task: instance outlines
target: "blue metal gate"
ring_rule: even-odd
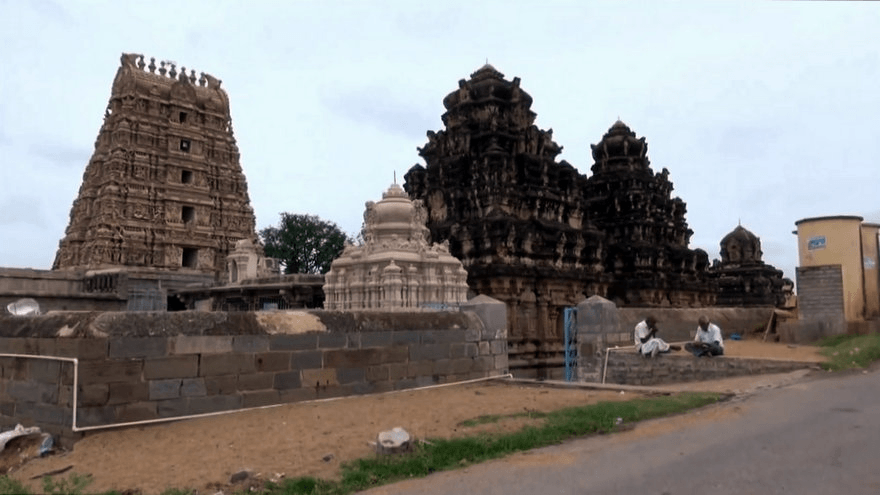
[[[577,358],[576,335],[575,323],[576,323],[577,308],[573,307],[564,308],[564,349],[565,381],[576,381]]]

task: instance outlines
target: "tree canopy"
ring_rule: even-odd
[[[264,244],[265,254],[270,257],[278,258],[287,274],[299,273],[316,274],[324,274],[328,272],[332,261],[342,253],[346,242],[351,239],[334,223],[322,220],[317,215],[294,214],[283,212],[278,226],[265,227],[259,232]]]

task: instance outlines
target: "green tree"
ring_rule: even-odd
[[[325,221],[314,215],[294,214],[281,212],[281,221],[277,227],[271,226],[261,230],[260,235],[263,241],[266,256],[280,259],[286,274],[299,273],[323,274],[329,271],[331,262],[341,254],[349,237],[334,223]]]

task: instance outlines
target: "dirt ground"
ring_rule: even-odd
[[[487,414],[507,415],[532,411],[544,411],[607,400],[626,400],[641,395],[632,391],[560,388],[505,384],[493,380],[475,383],[308,403],[293,404],[197,419],[93,433],[77,443],[72,451],[29,460],[8,474],[38,490],[40,478],[46,473],[64,470],[63,477],[72,473],[89,474],[94,478],[89,491],[130,490],[152,495],[173,487],[195,489],[202,493],[231,492],[230,476],[244,470],[251,472],[250,479],[275,479],[307,475],[328,478],[338,477],[341,462],[372,455],[372,445],[378,432],[401,426],[417,439],[452,437],[477,431],[519,428],[530,421],[526,416],[486,425],[463,428],[459,423]],[[726,355],[817,362],[823,360],[815,348],[756,341],[726,342]],[[703,389],[730,392],[741,392],[793,378],[788,374],[737,378],[710,383],[663,386],[664,391]],[[16,441],[9,444],[0,459],[2,465],[15,466],[34,452],[34,446]]]

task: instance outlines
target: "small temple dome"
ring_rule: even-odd
[[[469,105],[474,102],[510,102],[514,101],[521,102],[527,110],[532,102],[532,98],[519,87],[519,78],[515,78],[511,81],[506,80],[503,74],[490,64],[486,63],[470,75],[470,80],[463,79],[459,81],[459,88],[446,96],[443,101],[444,107],[450,111],[466,101]]]
[[[754,234],[740,225],[739,225],[720,241],[722,263],[761,263],[762,255],[760,239]]]
[[[383,269],[383,274],[387,276],[390,275],[398,275],[402,273],[403,269],[396,265],[393,258],[390,263]]]
[[[383,199],[374,205],[373,209],[375,216],[375,222],[376,226],[381,226],[384,224],[403,224],[408,225],[411,221],[414,210],[412,202],[402,187],[395,183],[383,194]]]
[[[638,159],[646,157],[647,151],[647,144],[644,137],[637,138],[635,132],[618,118],[610,128],[599,143],[591,146],[593,158],[598,162],[606,160],[610,158],[634,158]]]
[[[383,195],[383,199],[376,203],[366,202],[364,244],[359,246],[348,246],[339,258],[333,261],[325,279],[325,310],[413,310],[425,307],[452,306],[465,302],[467,293],[467,274],[460,261],[451,255],[446,244],[429,244],[429,232],[426,226],[427,212],[421,201],[412,201],[403,189],[395,182]]]

